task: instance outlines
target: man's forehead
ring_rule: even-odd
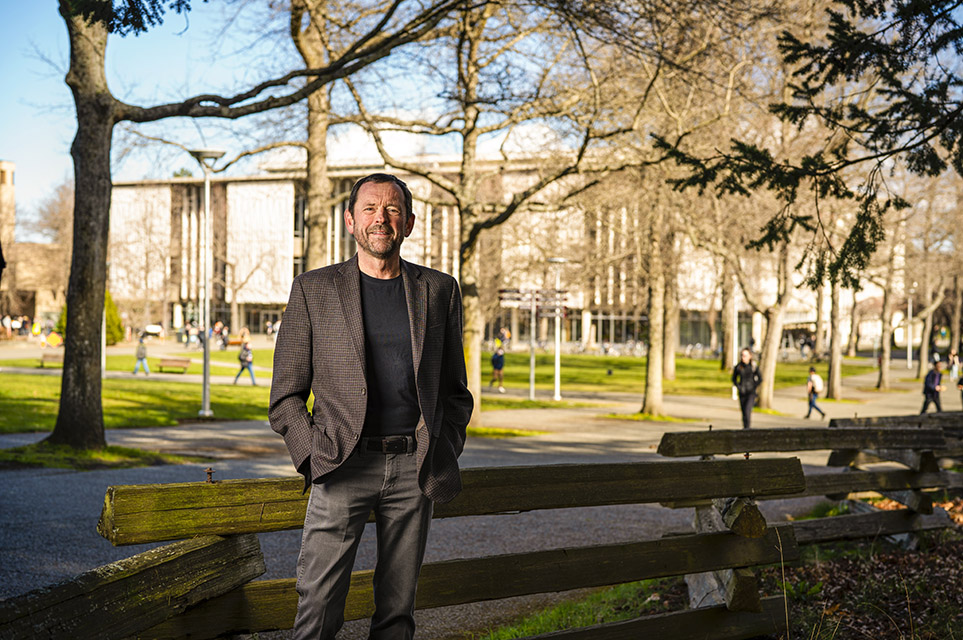
[[[381,200],[387,197],[396,201],[402,203],[404,199],[401,190],[396,184],[389,182],[380,183],[368,182],[361,186],[358,192],[358,200]]]

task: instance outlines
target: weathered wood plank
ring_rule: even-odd
[[[875,537],[887,535],[951,527],[953,523],[944,510],[935,507],[933,515],[917,514],[909,510],[881,511],[874,513],[845,515],[793,522],[793,526],[798,544],[804,544]]]
[[[763,600],[761,605],[762,611],[756,613],[728,611],[725,607],[717,606],[648,616],[632,620],[528,637],[522,640],[635,640],[639,638],[663,638],[675,640],[739,640],[778,633],[786,629],[783,597],[771,597]]]
[[[935,473],[939,471],[938,461],[933,450],[878,449],[857,450],[853,449],[844,449],[831,452],[826,465],[832,467],[857,466],[887,462],[896,462],[904,465],[915,471],[923,473]]]
[[[125,638],[157,624],[206,599],[222,595],[262,574],[265,568],[257,536],[248,535],[228,538],[209,537],[187,540],[144,552],[123,560],[96,568],[61,584],[36,590],[22,596],[0,601],[0,636],[6,640],[43,638]]]
[[[678,457],[764,452],[781,452],[844,449],[937,449],[945,446],[945,439],[940,429],[859,428],[845,429],[811,428],[783,428],[779,429],[730,429],[694,432],[677,432],[664,434],[658,448],[658,453],[663,456]]]
[[[930,496],[918,490],[903,490],[901,491],[882,491],[881,495],[903,505],[909,509],[917,513],[928,515],[933,513],[933,504]]]
[[[849,418],[832,418],[829,422],[829,428],[852,428],[896,425],[901,426],[923,428],[933,428],[934,426],[963,427],[963,411],[901,415],[853,417]]]
[[[717,499],[713,500],[714,506],[718,509],[727,528],[738,535],[751,538],[760,537],[765,533],[767,526],[765,518],[752,498],[744,497]]]
[[[708,606],[723,603],[731,610],[748,611],[761,611],[757,580],[753,572],[744,567],[732,569],[728,568],[686,577],[689,593],[690,607]],[[695,509],[694,526],[698,533],[708,533],[726,531],[729,526],[719,506],[727,506],[716,504],[710,507],[699,507]],[[754,534],[755,538],[762,536]]]
[[[920,473],[909,470],[861,470],[847,467],[842,471],[835,471],[824,473],[809,473],[805,475],[806,488],[802,492],[785,496],[759,496],[756,500],[777,499],[792,497],[826,496],[835,499],[841,499],[851,493],[872,491],[876,492],[950,487],[954,480],[959,481],[959,486],[963,486],[963,475],[945,471],[937,473],[930,472]],[[663,506],[670,508],[688,508],[710,504],[710,500],[684,500],[673,502],[662,502]]]
[[[423,566],[419,583],[416,607],[423,609],[524,595],[614,584],[649,578],[670,576],[702,571],[780,562],[780,548],[786,561],[798,558],[798,551],[790,524],[772,528],[764,538],[747,539],[728,533],[682,536],[634,543],[561,549],[432,563]],[[233,633],[247,633],[290,628],[293,624],[297,598],[294,579],[252,582],[230,593],[203,603],[143,634],[141,638],[179,638],[189,629],[191,638],[212,638]],[[353,576],[345,613],[346,620],[370,616],[372,609],[371,572],[356,572]]]
[[[648,503],[669,499],[777,495],[800,492],[804,487],[804,478],[798,458],[761,460],[675,461],[585,465],[550,465],[468,469],[462,472],[464,490],[452,503],[436,505],[435,516],[439,518],[585,506]],[[285,478],[149,485],[109,486],[97,531],[116,545],[179,539],[200,535],[224,535],[301,528],[308,498],[302,494],[303,479]]]

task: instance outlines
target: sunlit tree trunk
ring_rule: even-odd
[[[840,331],[840,289],[838,281],[833,281],[831,287],[830,341],[829,364],[829,371],[827,383],[827,398],[838,399],[842,397],[841,373],[842,353],[842,337]]]

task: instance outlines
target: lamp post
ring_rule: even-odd
[[[206,418],[214,416],[210,406],[210,346],[209,342],[210,320],[210,280],[213,269],[211,244],[212,240],[212,222],[210,212],[210,174],[214,162],[224,155],[224,151],[209,149],[188,150],[204,171],[204,218],[200,228],[200,247],[202,268],[201,283],[202,294],[200,320],[201,325],[199,333],[201,337],[203,350],[202,396],[202,407],[198,415]]]
[[[555,312],[555,351],[554,374],[554,394],[553,398],[556,402],[561,400],[560,387],[560,361],[561,339],[561,317],[562,313],[561,294],[561,274],[562,266],[569,261],[563,257],[553,257],[548,260],[549,263],[556,265],[555,300],[554,308]]]

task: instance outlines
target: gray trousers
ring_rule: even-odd
[[[421,493],[417,480],[416,457],[413,452],[394,454],[357,451],[321,484],[312,485],[307,509],[297,570],[297,588],[299,599],[293,637],[299,640],[333,640],[344,621],[344,607],[359,543],[370,512],[375,510],[377,538],[377,561],[373,579],[375,612],[371,621],[369,636],[370,640],[408,640],[414,636],[414,604],[417,582],[423,560],[432,512],[432,503]]]

